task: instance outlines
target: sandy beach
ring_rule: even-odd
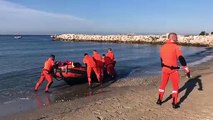
[[[156,101],[158,97],[158,89],[160,82],[160,76],[145,77],[135,78],[124,78],[120,80],[114,81],[109,81],[104,83],[103,87],[94,87],[92,91],[88,91],[88,96],[77,99],[65,101],[65,100],[51,105],[43,108],[30,111],[7,116],[0,119],[9,120],[74,120],[143,120],[158,119],[163,120],[168,119],[181,120],[185,119],[190,120],[209,120],[213,118],[213,102],[211,102],[213,95],[212,93],[213,89],[213,80],[212,82],[213,74],[213,61],[209,61],[202,64],[191,68],[192,74],[192,78],[187,80],[182,70],[180,72],[181,76],[179,93],[180,108],[176,109],[172,109],[170,94],[172,90],[171,80],[167,86],[166,91],[164,98],[164,102],[162,106],[156,105]]]

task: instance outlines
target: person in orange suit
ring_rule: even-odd
[[[101,82],[103,79],[104,74],[103,71],[103,67],[102,56],[96,51],[98,50],[93,50],[93,57],[95,60],[97,68],[98,73],[101,77]]]
[[[45,92],[49,92],[48,91],[50,87],[53,82],[53,81],[52,77],[53,79],[52,73],[54,64],[55,56],[56,55],[50,55],[50,58],[49,56],[48,60],[45,61],[43,70],[42,70],[40,78],[36,84],[35,88],[33,89],[36,91],[37,91],[39,87],[43,82],[45,79],[48,81],[47,86],[46,84]]]
[[[175,109],[181,106],[178,105],[178,98],[179,80],[179,75],[178,68],[179,70],[178,64],[178,60],[179,60],[188,78],[190,77],[190,72],[188,67],[187,66],[185,59],[182,54],[182,52],[179,46],[176,44],[178,40],[177,38],[177,34],[175,33],[169,33],[168,38],[168,39],[165,44],[161,47],[160,52],[161,61],[162,71],[162,81],[159,90],[159,97],[156,103],[159,105],[163,104],[162,103],[163,97],[165,90],[166,85],[167,85],[169,77],[172,81],[173,90],[172,93],[172,99],[173,97],[172,107]]]
[[[114,78],[115,76],[114,63],[114,61],[110,58],[111,57],[105,56],[105,54],[103,54],[103,58],[104,66],[106,67],[107,73],[110,77]]]
[[[111,48],[109,48],[107,54],[106,52],[106,56],[113,60],[114,64],[114,67],[116,63],[115,58],[114,52],[113,52]]]
[[[98,74],[98,72],[96,64],[92,56],[88,55],[88,53],[86,53],[84,54],[83,63],[86,64],[87,70],[88,84],[90,89],[92,87],[91,84],[92,80],[91,82],[91,77],[92,69],[94,71],[96,75],[99,82],[100,82],[100,74]]]

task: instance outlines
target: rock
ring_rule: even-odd
[[[102,120],[105,119],[101,116],[97,116],[98,120]]]
[[[98,115],[100,115],[100,112],[98,111],[93,111],[93,114]]]

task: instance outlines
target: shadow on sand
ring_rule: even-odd
[[[200,79],[201,75],[199,75],[195,77],[190,79],[179,89],[179,93],[183,92],[185,89],[185,93],[180,99],[178,105],[179,105],[184,102],[193,90],[194,90],[195,86],[199,85],[198,86],[198,90],[201,91],[203,90],[202,80]],[[170,95],[170,96],[166,98],[163,102],[164,103],[168,101],[172,98],[172,95]]]

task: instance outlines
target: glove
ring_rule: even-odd
[[[190,75],[190,71],[188,67],[187,66],[183,66],[183,69],[187,77],[188,78],[192,77]]]

